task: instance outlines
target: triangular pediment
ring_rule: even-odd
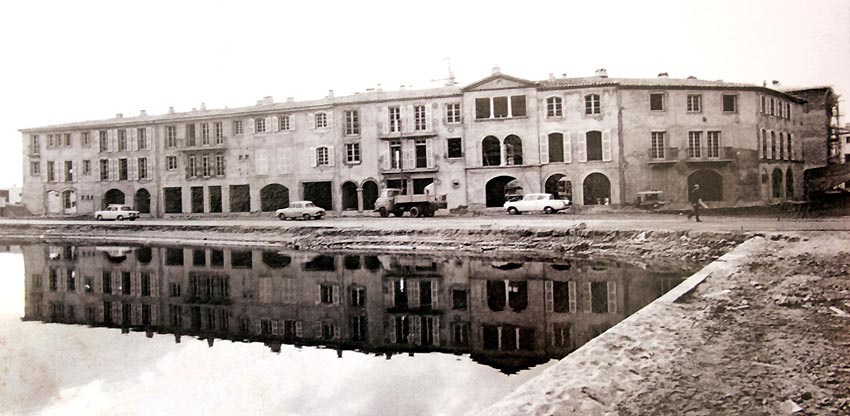
[[[463,92],[477,91],[494,90],[536,87],[537,85],[535,82],[503,74],[495,74],[474,83],[470,84],[463,88]]]

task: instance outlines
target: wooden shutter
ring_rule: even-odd
[[[433,345],[438,346],[440,345],[440,320],[439,316],[433,316],[433,325],[432,329]]]
[[[586,143],[586,133],[582,132],[579,135],[577,139],[577,154],[578,162],[587,162]]]
[[[426,131],[431,131],[432,129],[432,105],[425,105],[425,113]]]
[[[414,151],[415,141],[411,140],[402,140],[402,146],[403,162],[402,167],[405,169],[410,169],[415,166],[414,161]]]
[[[390,308],[395,306],[395,289],[397,282],[394,280],[390,280],[388,283],[389,288],[387,296],[387,306],[388,304]]]
[[[341,329],[340,325],[333,324],[333,335],[334,339],[340,339],[341,337]]]
[[[72,181],[76,181],[79,180],[80,174],[78,171],[77,166],[78,168],[78,163],[76,160],[72,160],[74,161],[71,161],[71,169],[72,173],[71,178]]]
[[[407,316],[410,321],[410,331],[413,336],[413,343],[418,345],[421,344],[421,322],[424,317],[418,316]]]
[[[401,106],[400,110],[402,114],[401,113],[402,132],[410,132],[414,131],[414,127],[413,123],[414,117],[414,105],[407,105],[405,106]]]
[[[332,295],[333,304],[338,306],[340,303],[340,293],[341,289],[339,285],[332,285],[331,287],[333,292]]]
[[[134,158],[130,158],[128,161],[128,179],[131,180],[137,180],[139,179],[138,174],[138,159],[139,158],[135,157]]]
[[[114,181],[118,179],[118,160],[116,159],[109,159],[109,180]]]
[[[390,327],[388,333],[389,331],[390,337],[390,342],[393,344],[397,343],[398,339],[397,327],[396,322],[397,317],[394,315],[390,315],[389,318]]]
[[[388,140],[387,142],[378,144],[379,159],[382,161],[380,168],[387,170],[390,168],[390,145]]]
[[[245,120],[243,120],[243,131],[248,134],[253,134],[255,131],[254,119],[253,118],[249,118]]]
[[[272,323],[272,335],[280,335],[281,333],[281,322],[278,320],[273,320]]]
[[[571,163],[572,152],[571,141],[571,132],[566,132],[563,137],[563,141],[564,161],[566,163]]]
[[[326,119],[326,125],[329,129],[333,128],[334,124],[334,115],[333,111],[327,111],[326,113],[325,111]]]
[[[433,168],[435,165],[434,155],[433,148],[433,140],[429,138],[430,139],[426,139],[426,155],[427,161],[426,166],[429,168]]]
[[[280,130],[279,127],[279,117],[277,116],[271,116],[270,119],[270,126],[268,126],[268,130],[272,132],[276,132]]]
[[[315,285],[314,283],[315,299],[315,304],[317,305],[321,304],[321,284],[317,283]]]
[[[139,150],[138,145],[138,138],[137,129],[135,128],[130,128],[127,133],[129,141],[128,145],[130,150],[136,151]]]
[[[309,150],[309,158],[310,164],[313,168],[317,166],[317,162],[316,147],[310,147]]]
[[[335,155],[334,146],[327,146],[328,158],[328,166],[335,166]]]
[[[378,118],[381,131],[385,135],[389,133],[389,123],[390,125],[389,112],[388,107],[384,106],[380,108],[381,114]],[[382,120],[383,122],[379,121]]]
[[[435,279],[431,281],[431,295],[432,307],[436,309],[437,308],[438,308],[440,304],[439,299],[439,280]]]
[[[616,313],[618,308],[617,307],[617,285],[615,281],[607,282],[608,313]]]
[[[315,113],[308,113],[308,127],[310,130],[314,130],[316,126],[315,117]]]
[[[544,298],[545,308],[546,312],[554,312],[553,288],[553,281],[544,281]]]
[[[107,147],[109,152],[115,152],[117,149],[117,130],[113,129],[109,129],[107,132]]]
[[[420,305],[420,284],[419,280],[414,282],[410,282],[407,286],[408,292],[408,305],[412,308],[418,308]]]
[[[150,304],[150,312],[151,316],[150,318],[150,322],[152,326],[157,326],[159,325],[158,316],[158,305],[154,303],[155,304]]]
[[[592,312],[592,285],[590,281],[586,282],[586,296],[585,300],[584,311],[589,313]]]
[[[540,159],[541,164],[549,163],[548,140],[548,136],[542,135],[540,139]]]
[[[155,298],[159,298],[159,285],[158,276],[153,272],[149,272],[150,280],[150,296]],[[153,313],[153,306],[156,305],[152,305],[152,315]]]
[[[269,117],[265,117],[265,132],[270,132],[274,131],[273,128],[273,123],[272,125],[273,117],[271,116],[267,116]],[[273,118],[276,119],[276,117]]]
[[[570,281],[568,284],[569,309],[569,313],[577,313],[577,298],[578,294],[577,291],[576,282]]]
[[[147,127],[145,136],[146,144],[145,148],[148,150],[151,150],[152,136],[152,129],[149,127]]]
[[[133,272],[132,275],[131,295],[135,297],[141,297],[141,272]]]
[[[612,161],[612,151],[611,134],[611,130],[606,130],[602,132],[602,150],[603,156],[602,154],[603,161]]]

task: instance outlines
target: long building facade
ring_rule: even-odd
[[[755,205],[802,198],[804,161],[801,114],[803,99],[768,87],[694,79],[672,79],[661,73],[657,79],[609,78],[603,69],[591,77],[531,81],[507,75],[495,67],[491,76],[463,87],[391,91],[378,90],[305,102],[274,102],[269,96],[250,107],[146,115],[23,129],[24,202],[32,213],[41,215],[86,214],[112,203],[126,203],[153,217],[189,214],[271,212],[295,200],[308,199],[333,212],[370,212],[381,188],[394,187],[419,195],[432,183],[451,209],[479,210],[503,205],[507,193],[549,192],[582,205],[632,205],[640,191],[661,191],[668,202],[685,205],[689,186],[698,182],[704,190],[704,200],[715,206]]]

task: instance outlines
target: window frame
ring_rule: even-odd
[[[686,111],[689,113],[702,113],[702,94],[686,94]]]
[[[176,156],[167,156],[165,157],[166,165],[166,170],[169,171],[173,171],[177,170],[178,167],[177,158]]]
[[[266,133],[267,131],[266,121],[265,117],[255,117],[254,119],[253,117],[254,127],[254,132],[257,133]]]
[[[244,134],[244,130],[243,121],[239,119],[232,121],[232,127],[234,136],[235,135],[240,135]]]
[[[461,103],[446,103],[446,122],[449,124],[455,124],[462,123]]]
[[[649,92],[649,111],[652,113],[661,113],[667,111],[667,92]],[[661,109],[653,109],[653,96],[660,96],[660,101]]]
[[[345,143],[346,161],[347,164],[357,164],[361,163],[361,151],[359,142],[353,142],[349,143]]]
[[[321,129],[328,128],[328,112],[316,112],[314,115],[314,129]]]
[[[427,131],[427,120],[426,105],[413,105],[414,125],[414,131]]]
[[[446,159],[463,159],[463,141],[462,137],[451,137],[446,139],[447,143],[447,148]],[[457,146],[457,150],[459,151],[459,155],[453,157],[452,149],[452,145],[451,141],[456,140],[458,141]]]
[[[734,114],[738,112],[738,94],[731,94],[725,93],[721,95],[721,109],[722,113],[727,114]],[[727,97],[731,98],[732,102],[733,110],[726,110],[726,99]]]
[[[344,113],[345,125],[344,134],[348,136],[356,136],[360,135],[360,128],[359,111],[355,109],[351,109],[349,110],[345,110]]]
[[[316,167],[325,167],[329,166],[329,151],[328,146],[319,146],[315,148],[316,154]]]
[[[585,107],[584,116],[596,116],[601,115],[601,94],[595,93],[589,93],[584,95],[584,101]]]
[[[546,98],[546,118],[563,118],[563,98],[559,96],[550,96]]]

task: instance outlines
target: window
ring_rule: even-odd
[[[447,123],[459,123],[462,121],[461,112],[461,104],[457,103],[446,104],[446,119]]]
[[[424,168],[428,167],[428,156],[427,139],[417,139],[414,141],[415,159],[415,168]]]
[[[366,305],[366,292],[365,287],[356,286],[351,288],[351,300],[350,305],[356,307],[362,307]]]
[[[359,115],[358,111],[354,110],[345,111],[345,135],[360,135]]]
[[[177,145],[176,141],[177,139],[176,126],[165,126],[166,142],[166,148],[173,148]]]
[[[701,136],[702,132],[696,131],[692,131],[688,133],[688,158],[701,158]]]
[[[452,310],[466,310],[468,306],[467,291],[463,289],[452,289]]]
[[[99,160],[100,170],[100,180],[103,181],[109,180],[109,160],[107,159],[101,159]]]
[[[169,170],[176,170],[177,168],[177,157],[175,156],[167,156],[166,159],[166,169]]]
[[[760,111],[761,113],[765,113],[767,112],[767,108],[766,101],[768,99],[764,96],[760,96]]]
[[[448,138],[447,141],[448,152],[447,155],[448,158],[463,158],[462,138]]]
[[[197,175],[197,164],[196,157],[194,156],[189,156],[188,160],[189,164],[189,176],[192,177],[196,177]]]
[[[223,141],[223,127],[221,122],[214,122],[213,124],[214,138],[214,143],[217,144],[221,144]]]
[[[257,133],[262,133],[266,132],[266,122],[265,118],[261,117],[259,117],[254,119],[254,125],[256,134]]]
[[[414,129],[417,131],[422,131],[427,129],[425,105],[415,105],[414,108]]]
[[[52,182],[56,180],[55,178],[54,163],[53,161],[48,161],[47,164],[47,181]]]
[[[794,160],[793,147],[793,137],[790,133],[788,134],[787,135],[787,149],[788,159],[790,160]],[[849,144],[850,142],[850,137],[846,139]]]
[[[73,162],[71,161],[65,161],[64,172],[65,181],[70,182],[74,180],[74,175]]]
[[[650,157],[653,159],[665,159],[665,132],[651,132],[651,140]]]
[[[401,158],[402,150],[401,141],[397,140],[394,140],[389,143],[390,151],[390,169],[402,169],[402,156]]]
[[[149,179],[148,172],[148,159],[146,158],[139,158],[138,161],[138,173],[139,179]]]
[[[563,105],[561,97],[550,97],[546,99],[547,107],[547,117],[563,117]]]
[[[32,161],[34,162],[30,162],[30,174],[34,176],[40,175],[40,163],[36,161]]]
[[[224,156],[220,154],[216,155],[216,159],[215,172],[216,176],[224,176],[225,171]]]
[[[124,129],[119,129],[118,132],[118,151],[126,151],[127,149],[127,143],[126,130]]]
[[[687,112],[702,112],[702,96],[698,94],[688,94],[687,97]]]
[[[317,166],[329,166],[329,159],[328,148],[324,146],[316,148],[316,160]]]
[[[519,95],[521,96],[480,98],[476,98],[476,119],[497,119],[513,117],[523,117],[527,115],[526,110],[525,95]]]
[[[69,133],[65,133],[63,136],[64,142],[64,146],[69,147],[71,146],[71,134]]]
[[[585,96],[585,114],[588,115],[601,114],[601,108],[600,95],[596,94],[589,94]]]
[[[278,129],[281,131],[287,131],[291,129],[291,123],[290,116],[288,115],[280,115],[278,118],[278,125],[279,123]]]
[[[515,135],[510,135],[505,138],[504,144],[505,148],[505,165],[519,165],[523,164],[523,152],[521,139]]]
[[[666,111],[666,95],[663,93],[650,93],[650,111]]]
[[[766,132],[763,128],[761,131],[761,158],[763,159],[767,159],[768,151],[768,145],[767,134]]]
[[[768,102],[769,106],[769,114],[771,115],[775,115],[775,111],[776,107],[775,106],[775,102],[774,98],[770,97]]]
[[[725,94],[722,97],[722,111],[728,113],[733,113],[737,112],[737,95]]]
[[[185,126],[186,140],[186,146],[192,147],[191,146],[196,146],[196,131],[195,124],[186,124]]]
[[[360,163],[360,143],[345,143],[346,155],[346,163]]]
[[[138,128],[137,131],[137,145],[139,150],[145,150],[147,147],[147,138],[146,131],[148,131],[144,128]]]
[[[523,94],[519,96],[512,96],[510,102],[511,102],[510,115],[512,117],[523,117],[527,115],[526,110],[526,98]]]
[[[565,161],[564,152],[564,135],[561,133],[550,133],[548,136],[548,162],[552,163],[563,162]]]
[[[36,154],[36,155],[40,153],[40,145],[39,136],[37,135],[31,135],[31,137],[30,150],[31,154]]]
[[[108,151],[108,135],[106,130],[100,130],[99,133],[99,152],[104,152]]]
[[[320,287],[320,300],[322,304],[331,304],[335,303],[334,300],[334,285],[322,284]]]
[[[202,173],[204,177],[209,177],[210,175],[211,168],[210,163],[210,159],[208,155],[203,155],[202,158],[201,165]]]
[[[128,180],[128,159],[124,158],[120,159],[119,160],[119,180]]]
[[[493,97],[492,100],[492,117],[497,118],[506,118],[509,116],[508,97]]]
[[[706,156],[710,158],[720,158],[720,147],[721,131],[709,131],[707,134],[707,141]]]
[[[776,159],[777,153],[776,133],[772,131],[770,132],[771,138],[771,148],[770,159]]]
[[[476,119],[486,119],[491,117],[491,107],[490,109],[491,99],[489,98],[475,98],[476,112]]]
[[[323,112],[319,112],[315,114],[315,128],[319,129],[320,128],[327,128],[328,126],[328,118],[327,113]]]
[[[357,341],[362,341],[366,340],[367,336],[367,316],[351,316],[351,339]]]
[[[233,134],[243,134],[243,127],[242,120],[233,120],[233,127],[232,125],[233,130]]]
[[[599,131],[590,131],[585,134],[586,142],[586,161],[603,161],[604,157],[604,152],[602,140],[602,133]]]
[[[209,123],[202,123],[200,124],[201,128],[201,144],[204,145],[209,145],[210,143],[210,138]]]
[[[400,107],[388,107],[388,114],[389,132],[393,133],[394,132],[401,132],[401,124]]]

